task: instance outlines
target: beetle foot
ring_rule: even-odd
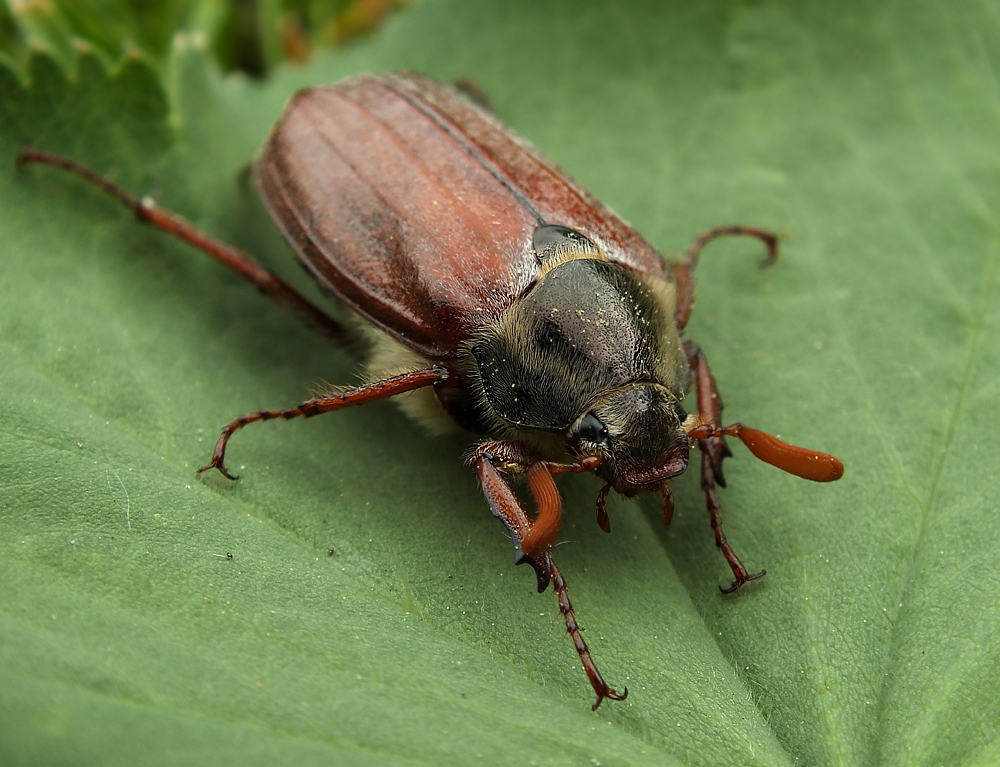
[[[547,553],[543,558],[551,571],[554,591],[559,603],[559,609],[565,620],[566,630],[573,642],[581,663],[596,696],[592,710],[596,710],[605,698],[617,701],[624,700],[628,693],[627,687],[620,693],[606,683],[595,663],[584,639],[569,598],[567,585],[561,572],[552,560],[551,555]]]
[[[752,574],[744,572],[736,574],[736,578],[728,588],[718,587],[723,594],[729,594],[735,592],[745,584],[749,582],[760,578],[766,575],[766,570],[762,570]]]
[[[228,479],[235,481],[239,478],[238,475],[231,475],[227,469],[221,456],[213,456],[212,462],[198,469],[198,474],[212,469],[216,469],[224,476]]]
[[[618,693],[614,688],[605,685],[604,689],[597,691],[597,698],[592,707],[592,711],[596,711],[605,698],[615,701],[621,701],[626,699],[628,695],[628,691],[627,687],[623,688],[622,693]]]

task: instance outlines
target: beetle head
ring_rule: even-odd
[[[603,398],[577,419],[567,434],[567,447],[576,455],[598,455],[606,459],[597,473],[623,495],[631,496],[642,490],[656,489],[665,481],[684,472],[688,466],[689,440],[683,424],[687,418],[680,401],[665,386],[649,383],[637,383],[615,390]]]

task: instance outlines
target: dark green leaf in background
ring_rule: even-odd
[[[0,69],[0,764],[406,764],[989,765],[999,761],[998,541],[1000,193],[1000,19],[991,3],[436,3],[404,8],[376,37],[298,68],[277,67],[262,85],[218,74],[203,30],[171,38],[162,63],[104,53],[17,53],[9,16],[0,21],[16,69]],[[671,254],[715,223],[752,223],[786,232],[781,261],[764,271],[756,242],[715,244],[699,265],[698,303],[688,334],[705,348],[727,404],[727,416],[842,457],[848,474],[836,485],[815,486],[758,463],[736,444],[723,493],[729,538],[751,568],[767,567],[768,577],[729,598],[717,592],[730,576],[709,532],[694,470],[676,483],[677,516],[665,530],[655,501],[611,503],[612,536],[593,524],[596,480],[561,478],[568,516],[557,554],[597,661],[611,684],[629,686],[629,700],[590,712],[590,693],[550,593],[538,596],[460,459],[466,440],[428,437],[386,402],[309,421],[260,425],[234,437],[230,455],[239,483],[197,475],[222,425],[240,412],[294,404],[325,383],[351,383],[357,364],[202,256],[136,223],[110,199],[50,168],[12,168],[22,141],[79,158],[309,287],[240,173],[295,88],[363,70],[418,69],[444,80],[470,75],[492,97],[496,112]]]
[[[144,56],[158,68],[169,59],[173,37],[178,30],[203,34],[216,62],[226,71],[237,71],[260,78],[283,62],[303,63],[316,51],[361,38],[377,29],[390,12],[405,4],[408,0],[99,0],[8,0],[0,6],[0,54],[18,66],[34,51],[44,50],[69,67],[80,51],[97,52],[115,62],[124,54]]]

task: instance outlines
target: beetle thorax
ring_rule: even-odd
[[[506,310],[476,341],[472,349],[488,409],[500,428],[515,432],[565,432],[589,409],[615,391],[641,381],[657,385],[681,400],[690,380],[673,317],[673,285],[646,277],[640,278],[604,258],[583,257],[565,261],[544,272],[530,291]]]

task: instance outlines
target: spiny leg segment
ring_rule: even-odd
[[[209,236],[178,215],[158,207],[151,197],[135,197],[109,179],[70,158],[24,146],[16,160],[17,166],[35,163],[59,168],[87,181],[113,197],[130,210],[139,222],[148,224],[188,243],[256,285],[260,290],[278,303],[291,308],[312,326],[342,345],[350,346],[353,341],[351,334],[339,323],[311,302],[288,283],[263,267],[247,254]]]
[[[539,592],[543,592],[551,581],[569,634],[597,698],[593,706],[594,711],[604,699],[624,700],[628,693],[627,687],[620,693],[605,682],[592,657],[574,613],[565,579],[551,557],[551,545],[557,535],[561,518],[561,500],[552,478],[554,473],[594,471],[601,463],[599,458],[586,458],[574,464],[561,464],[539,460],[526,448],[516,443],[496,441],[484,443],[477,447],[472,458],[483,492],[494,515],[504,523],[515,545],[515,563],[529,562],[535,569]],[[538,520],[530,519],[500,470],[526,472],[530,489],[539,509]]]

